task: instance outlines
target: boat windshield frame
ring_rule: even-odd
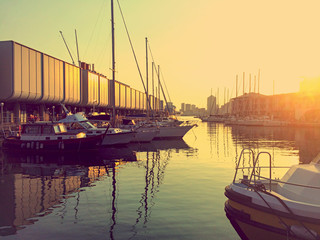
[[[95,129],[96,127],[89,121],[80,121],[82,122],[78,122],[83,128],[88,129],[93,129],[91,128]]]

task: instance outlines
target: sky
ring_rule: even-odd
[[[243,94],[243,73],[245,73],[245,92],[249,92],[249,77],[251,73],[252,92],[254,88],[254,75],[256,79],[260,68],[260,93],[265,94],[298,92],[301,80],[320,77],[320,16],[318,12],[320,8],[320,1],[316,0],[299,1],[295,0],[197,0],[119,0],[143,78],[146,79],[146,51],[145,38],[147,37],[155,64],[160,66],[161,78],[169,93],[170,100],[180,109],[181,103],[194,104],[198,107],[206,107],[207,96],[219,94],[219,103],[223,105],[224,99],[236,96],[236,76],[238,75],[238,94]],[[75,30],[77,30],[80,60],[95,65],[95,70],[111,79],[111,20],[110,0],[0,0],[0,41],[12,40],[67,62],[72,62],[59,32],[61,30],[76,62],[77,60]],[[117,0],[114,0],[115,30],[116,79],[142,92],[143,88],[121,17]],[[151,86],[151,55],[149,51],[149,86]]]

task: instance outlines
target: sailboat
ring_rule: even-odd
[[[147,116],[147,120],[148,124],[144,123],[137,128],[138,134],[147,134],[151,135],[155,139],[165,139],[170,138],[179,139],[183,137],[189,130],[196,126],[196,124],[188,122],[181,122],[170,118],[168,122],[163,120],[149,119],[149,109],[151,109],[150,99],[149,101],[148,87],[146,88],[143,81],[139,67],[138,67],[140,75],[147,99],[147,106],[148,111]],[[115,97],[114,91],[115,73],[115,65],[114,32],[114,21],[113,4],[113,0],[111,0],[111,14],[112,20],[111,18],[112,32],[112,70],[113,74],[112,83],[112,90],[113,94],[111,102],[113,106],[113,126],[115,121],[115,101],[114,97]],[[148,53],[148,41],[146,37],[146,52]],[[147,68],[147,79],[148,77],[148,66]],[[130,37],[128,33],[129,40],[131,45]],[[149,59],[147,54],[146,59]],[[152,135],[156,132],[155,136]],[[161,84],[160,83],[161,88],[163,92]],[[132,50],[133,48],[131,44]],[[147,82],[148,85],[148,79]]]

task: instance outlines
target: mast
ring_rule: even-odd
[[[158,102],[159,114],[160,112],[160,67],[158,64]]]
[[[81,66],[80,62],[79,53],[78,43],[77,36],[77,32],[75,28],[75,36],[76,40],[77,52],[78,61],[79,67]]]
[[[249,79],[249,93],[251,93],[251,74],[250,72]]]
[[[148,100],[147,99],[148,103],[150,99],[149,97],[148,84],[148,40],[146,36],[145,40],[146,44],[146,95],[148,96],[146,96]],[[150,114],[149,111],[150,111],[149,106],[151,104],[147,104],[147,116],[148,118]]]
[[[154,85],[154,62],[152,62],[152,97],[153,95],[152,108],[153,112],[155,112],[155,100]]]
[[[111,20],[112,38],[112,72],[111,91],[111,103],[113,108],[112,121],[112,125],[115,126],[115,117],[116,113],[115,108],[115,43],[114,24],[114,13],[113,0],[111,0]]]
[[[238,96],[238,75],[236,75],[236,99]]]
[[[227,114],[229,114],[229,107],[230,103],[229,94],[229,89],[228,87],[227,94]]]
[[[258,75],[258,95],[260,92],[260,70],[259,68]]]
[[[243,96],[245,92],[245,72],[243,72]]]

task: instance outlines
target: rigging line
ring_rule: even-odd
[[[171,101],[171,99],[167,88],[166,84],[164,80],[164,77],[161,69],[160,71],[163,81],[167,94],[169,98],[170,103]],[[150,42],[148,45],[149,45],[149,51],[150,51],[153,62],[155,62],[153,56],[152,51],[150,46]],[[158,74],[157,71],[156,69],[156,73]]]
[[[104,38],[103,34],[98,34],[98,35],[94,40],[94,42],[92,42],[92,45],[93,47],[91,51],[90,50],[91,54],[90,59],[93,59],[90,61],[95,62],[96,58],[98,57],[96,57],[100,52],[101,54],[101,48],[99,44],[99,42],[105,42],[105,38]],[[103,27],[101,23],[101,21],[97,26],[97,33],[100,32],[104,32],[102,31]],[[106,45],[105,43],[104,45]]]
[[[167,94],[169,98],[169,101],[172,102],[167,88],[164,78],[162,70],[160,70],[161,75],[164,83]]]
[[[98,15],[94,26],[92,31],[91,36],[86,49],[84,53],[85,57],[88,50],[89,46],[91,43],[96,27],[101,14],[103,9],[104,9],[103,7],[104,3],[105,5],[104,0],[102,2],[102,7],[101,5],[100,11]]]
[[[168,104],[164,90],[162,84],[160,80],[160,79],[158,76],[159,80],[159,86],[160,84],[159,88],[161,89],[166,105],[168,106]],[[150,46],[150,44],[148,44],[149,48],[152,58],[152,59],[155,64],[155,62],[153,58],[152,52]],[[158,70],[155,68],[156,74],[159,76],[160,75],[160,71],[158,74]]]
[[[100,51],[100,53],[97,59],[97,63],[98,63],[104,60],[105,58],[107,62],[108,60],[108,66],[111,66],[111,63],[112,59],[107,56],[110,56],[111,49],[108,48],[109,44],[111,41],[111,31],[109,35],[107,38],[107,43],[102,51]],[[108,72],[106,72],[105,71],[106,77]]]
[[[131,48],[132,51],[134,56],[135,61],[137,66],[141,81],[142,82],[145,93],[147,96],[147,90],[145,85],[144,82],[140,68],[138,62],[133,46],[129,33],[122,11],[119,1],[120,0],[117,0],[117,2],[120,12],[125,28],[128,38]],[[149,103],[149,107],[151,110],[151,106],[150,102],[149,97],[145,97],[147,98],[148,105]]]

